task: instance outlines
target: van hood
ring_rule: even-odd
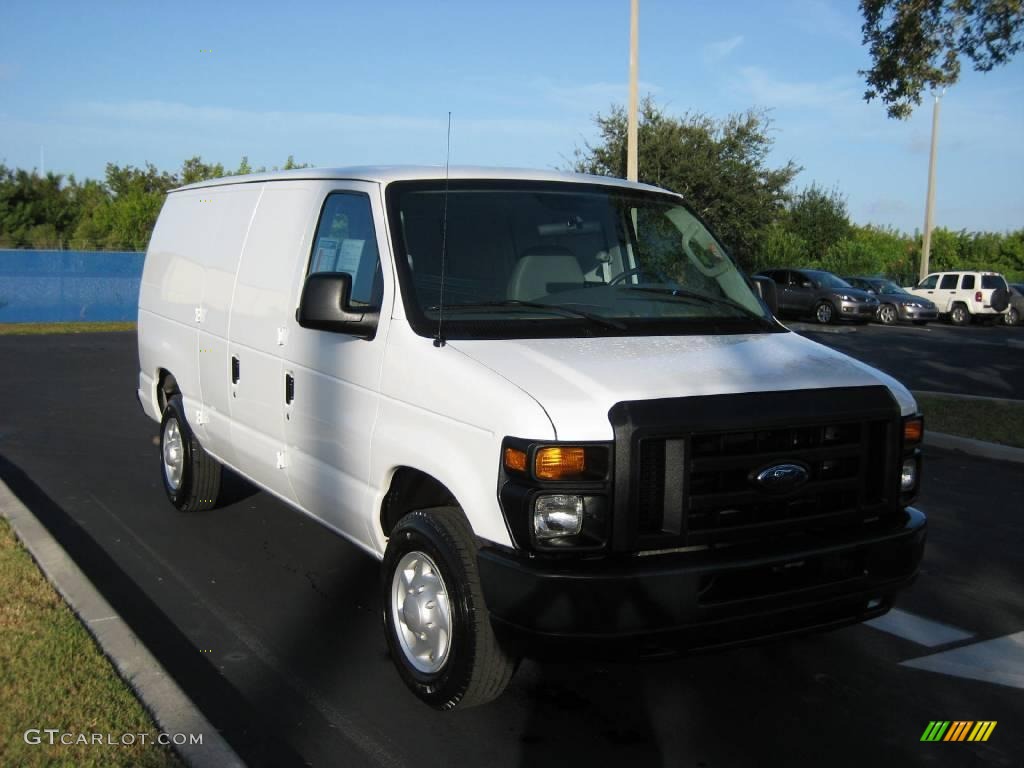
[[[875,385],[887,385],[905,416],[916,412],[916,403],[907,389],[893,378],[865,364],[790,332],[736,335],[616,337],[569,339],[450,340],[449,345],[523,389],[542,406],[551,420],[558,439],[583,440],[609,440],[614,438],[607,414],[613,405],[622,401],[705,395]]]

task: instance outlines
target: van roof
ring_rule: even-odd
[[[177,188],[171,192],[227,185],[284,180],[354,180],[375,182],[385,184],[396,181],[445,179],[445,166],[424,166],[396,165],[392,166],[371,166],[332,168],[307,168],[282,171],[276,171],[218,178],[195,183]],[[449,179],[480,179],[557,181],[577,183],[592,183],[652,191],[666,191],[655,186],[630,182],[613,177],[547,170],[470,166],[450,166]]]

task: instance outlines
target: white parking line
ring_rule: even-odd
[[[902,662],[902,666],[965,678],[984,681],[1024,690],[1024,631],[1014,634]]]
[[[935,647],[965,640],[973,637],[973,633],[897,609],[892,609],[890,612],[878,618],[865,622],[868,626],[928,647]]]

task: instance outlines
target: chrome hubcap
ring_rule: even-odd
[[[817,314],[817,318],[820,322],[824,323],[829,321],[832,313],[831,308],[827,305],[823,304],[818,307]]]
[[[165,478],[169,486],[173,491],[177,491],[180,487],[184,463],[182,436],[176,419],[172,418],[166,422],[163,433],[162,449],[163,467]]]
[[[892,323],[895,319],[895,309],[892,307],[886,306],[882,308],[882,318],[885,323]]]
[[[422,673],[434,673],[442,668],[449,654],[451,642],[451,612],[446,588],[436,565],[429,556],[414,550],[404,555],[395,569],[392,581],[390,608],[392,620],[404,655],[413,667]]]

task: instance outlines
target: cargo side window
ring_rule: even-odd
[[[956,290],[959,275],[955,274],[947,274],[942,277],[939,287],[942,290]]]
[[[975,285],[975,275],[964,275],[961,282],[961,288],[967,290],[974,289]]]
[[[351,303],[379,307],[383,290],[382,275],[370,201],[365,195],[354,193],[331,193],[325,201],[313,245],[309,274],[325,272],[346,273],[352,276]]]

